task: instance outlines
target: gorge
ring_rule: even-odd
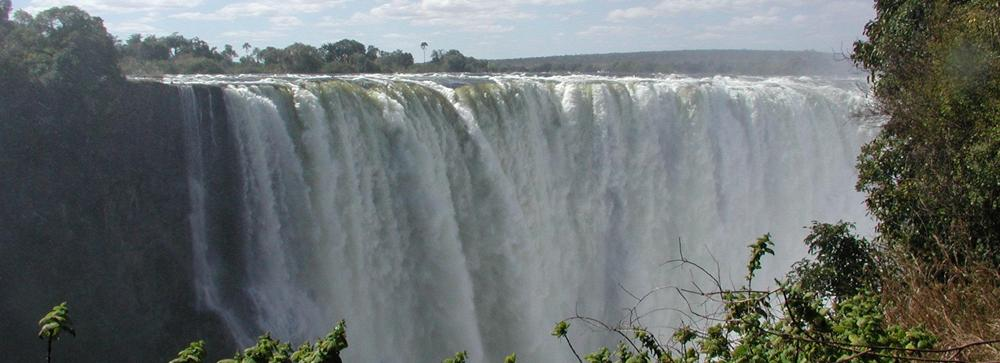
[[[39,240],[33,247],[2,245],[0,287],[19,300],[0,299],[0,312],[12,317],[14,331],[31,331],[36,314],[25,301],[46,305],[54,298],[74,302],[80,330],[131,331],[124,340],[149,344],[129,350],[101,348],[111,343],[93,339],[80,360],[96,360],[102,354],[122,354],[117,360],[163,360],[187,341],[205,337],[221,355],[250,343],[264,331],[294,343],[321,336],[342,318],[347,320],[350,347],[344,352],[347,362],[435,361],[464,349],[473,361],[495,361],[514,351],[525,361],[566,361],[570,353],[548,335],[553,323],[577,313],[614,321],[635,301],[628,293],[686,281],[659,265],[677,255],[679,240],[688,258],[718,262],[726,276],[739,276],[746,259],[746,243],[769,231],[777,244],[777,262],[768,264],[765,275],[778,276],[806,252],[801,240],[810,221],[854,220],[865,234],[874,228],[854,187],[856,154],[877,130],[873,122],[854,116],[867,105],[858,80],[797,77],[645,77],[476,75],[431,75],[281,76],[179,76],[134,80],[114,124],[121,130],[84,143],[72,152],[101,154],[85,148],[112,147],[124,159],[106,161],[109,169],[134,175],[119,184],[101,175],[51,174],[64,169],[57,154],[47,164],[29,160],[17,188],[4,193],[10,211],[33,207],[37,216],[3,216],[10,238]],[[78,202],[60,202],[47,185],[72,185],[75,192],[102,189]],[[76,247],[46,264],[36,251],[59,246],[88,246],[82,240],[99,247]],[[50,291],[28,291],[50,274],[73,277]],[[649,326],[667,328],[681,317],[666,311],[648,316]],[[663,292],[642,303],[649,310],[677,303],[676,298]],[[584,347],[614,342],[613,337],[596,333],[575,337]],[[23,337],[0,345],[16,357],[30,357]],[[85,214],[94,221],[82,227],[60,222]],[[155,227],[134,227],[155,217]]]

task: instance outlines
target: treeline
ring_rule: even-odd
[[[121,65],[124,72],[131,75],[188,74],[294,73],[304,74],[430,72],[481,72],[486,70],[486,62],[465,56],[458,50],[433,50],[430,62],[416,65],[412,54],[401,50],[387,51],[350,39],[344,39],[316,47],[301,43],[295,43],[284,48],[266,47],[262,49],[245,42],[238,50],[228,43],[221,50],[209,45],[198,37],[188,38],[176,33],[168,36],[162,36],[134,34],[123,42],[118,42],[116,46],[122,57]]]
[[[671,73],[697,75],[712,75],[723,74],[769,76],[776,75],[823,75],[832,76],[855,75],[860,71],[843,55],[811,51],[714,50],[683,50],[681,51],[667,51],[620,53],[573,55],[497,60],[490,60],[491,71],[504,72],[556,72],[630,74]]]

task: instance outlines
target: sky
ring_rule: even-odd
[[[816,50],[848,53],[861,34],[864,24],[874,16],[872,0],[449,0],[256,0],[234,1],[206,0],[13,0],[14,8],[34,13],[54,6],[75,5],[104,20],[109,31],[122,40],[134,33],[166,35],[176,32],[187,37],[198,37],[214,46],[233,45],[238,49],[246,42],[256,47],[276,46],[283,47],[295,42],[318,45],[348,38],[386,50],[400,49],[412,53],[418,62],[422,61],[421,42],[429,42],[428,53],[432,49],[458,49],[464,54],[478,58],[489,59],[575,54],[694,49]]]

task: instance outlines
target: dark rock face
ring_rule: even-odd
[[[45,356],[45,343],[35,337],[37,320],[54,305],[67,300],[78,336],[63,338],[54,345],[54,360],[78,362],[143,362],[166,361],[192,340],[205,339],[212,355],[229,355],[236,347],[217,316],[198,307],[193,275],[189,217],[190,210],[181,105],[176,87],[152,83],[128,83],[108,96],[27,100],[2,100],[8,113],[0,117],[0,283],[0,349],[5,361],[38,361]],[[195,93],[203,106],[204,120],[225,120],[225,111],[219,88],[199,87]],[[223,209],[210,212],[220,228],[211,237],[224,239],[224,226],[238,220]],[[224,171],[210,183],[231,184]],[[227,155],[222,151],[213,157],[220,166]],[[220,150],[228,148],[224,140]]]

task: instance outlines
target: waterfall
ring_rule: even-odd
[[[684,282],[690,277],[660,266],[678,255],[678,240],[689,259],[720,263],[724,274],[738,279],[747,255],[746,244],[766,232],[772,233],[779,255],[766,262],[765,276],[777,276],[806,252],[801,240],[810,221],[854,220],[863,232],[873,229],[854,186],[854,158],[874,131],[849,115],[863,106],[864,96],[847,82],[798,78],[638,78],[414,75],[341,78],[240,78],[174,77],[169,82],[212,85],[222,90],[197,97],[189,84],[180,86],[183,101],[191,209],[190,222],[200,304],[219,314],[242,345],[265,331],[296,343],[324,335],[339,318],[347,319],[350,347],[344,353],[348,362],[438,361],[458,350],[468,350],[472,361],[497,361],[514,351],[525,361],[567,361],[569,352],[549,335],[552,324],[577,313],[617,322],[624,308],[636,303],[629,294]],[[614,336],[574,329],[574,342],[587,349],[614,343]],[[648,315],[643,322],[658,329],[676,323],[679,315],[665,311]],[[654,294],[642,307],[676,306],[676,295]],[[214,215],[232,215],[235,232],[212,226]],[[222,135],[203,136],[205,126],[227,131]]]

